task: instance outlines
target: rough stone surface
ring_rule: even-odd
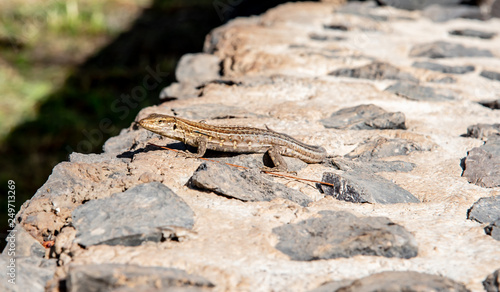
[[[348,212],[341,212],[323,211],[320,218],[314,218],[301,221],[295,224],[289,224],[274,228],[273,232],[280,238],[276,248],[289,256],[293,260],[305,261],[346,257],[352,257],[358,255],[366,255],[390,257],[411,258],[417,256],[418,248],[414,237],[401,226],[384,217],[357,217]]]
[[[46,291],[45,287],[48,281],[53,278],[56,270],[56,259],[44,259],[37,257],[11,257],[2,253],[0,256],[0,263],[3,272],[0,275],[0,290],[7,292],[23,292],[25,291],[42,292]],[[11,278],[9,265],[11,265],[11,259],[14,259],[15,269],[14,276]],[[14,279],[14,284],[7,281]]]
[[[70,267],[69,273],[66,285],[68,292],[107,291],[201,291],[211,291],[214,286],[212,283],[202,277],[195,275],[191,275],[182,270],[170,268],[117,264],[90,264],[88,265],[75,265]]]
[[[398,68],[387,63],[379,62],[375,62],[361,67],[355,68],[347,68],[339,69],[329,73],[329,75],[336,76],[348,77],[357,78],[379,80],[387,79],[402,80],[406,80],[410,81],[417,82],[418,80],[410,74],[403,72]]]
[[[436,90],[432,87],[422,86],[414,83],[406,82],[399,82],[395,84],[388,87],[385,91],[391,92],[399,96],[412,100],[442,101],[446,100],[455,99],[455,94],[450,90]]]
[[[84,156],[84,154],[76,153],[72,153],[70,157],[70,162],[72,157],[75,159],[80,159],[80,157],[90,157],[84,160],[88,160],[92,157],[95,159],[99,159],[103,162],[106,162],[115,158],[117,153],[121,153],[125,152],[129,150],[135,145],[139,143],[148,139],[148,133],[145,131],[138,131],[122,130],[119,136],[113,137],[106,141],[103,147],[103,151],[112,155],[115,155],[115,157],[106,155],[102,155],[90,154],[91,156]],[[84,163],[88,162],[82,161]]]
[[[464,5],[443,5],[435,4],[427,7],[423,10],[422,15],[427,18],[435,22],[446,22],[453,19],[460,18],[477,19],[481,20],[485,18],[480,8],[476,6]]]
[[[187,98],[195,98],[201,95],[202,91],[196,84],[190,83],[180,83],[174,82],[169,86],[161,90],[160,96],[159,96],[161,100],[173,100]]]
[[[320,120],[326,128],[359,130],[376,129],[405,129],[405,117],[403,113],[399,112],[387,112],[383,109],[373,104],[368,104],[347,108],[345,108],[335,112],[328,118]]]
[[[497,270],[488,276],[487,277],[483,282],[484,289],[488,292],[499,292],[500,290],[500,269]]]
[[[14,252],[17,257],[25,257],[44,258],[46,253],[45,248],[31,235],[20,225],[16,225],[16,227],[11,231],[7,237],[7,244],[2,253],[2,254],[7,255],[10,253]]]
[[[452,30],[448,32],[451,35],[463,36],[468,37],[473,37],[483,39],[490,39],[497,35],[495,34],[497,33],[491,32],[483,31],[471,29],[460,29],[456,30]]]
[[[463,74],[475,71],[475,67],[471,65],[463,66],[449,66],[431,62],[416,62],[412,64],[413,67],[431,70],[449,74]]]
[[[421,1],[415,0],[379,0],[379,2],[385,5],[393,6],[393,7],[401,9],[412,10],[420,10],[426,7],[434,4],[449,5],[460,4],[461,0],[440,0],[436,1],[424,0],[425,1],[419,0]]]
[[[462,173],[462,160],[468,151],[484,144],[481,140],[463,136],[470,125],[500,123],[500,111],[482,106],[482,102],[492,103],[499,99],[500,82],[480,76],[481,71],[498,71],[500,38],[483,39],[449,35],[449,31],[463,28],[500,33],[500,19],[494,18],[483,21],[459,18],[443,23],[432,22],[419,11],[400,10],[393,7],[380,7],[374,2],[351,2],[341,7],[330,2],[289,2],[258,16],[236,18],[212,30],[206,38],[203,52],[219,58],[220,77],[202,84],[174,83],[162,92],[170,92],[161,103],[141,110],[136,121],[152,113],[169,114],[205,120],[207,124],[245,126],[270,129],[287,134],[305,143],[325,147],[329,157],[324,163],[306,164],[298,160],[297,176],[314,182],[259,174],[272,182],[303,193],[311,201],[306,207],[278,196],[269,201],[243,201],[190,187],[189,180],[203,161],[149,144],[185,150],[184,144],[141,129],[134,123],[106,142],[103,155],[72,154],[70,160],[57,165],[46,182],[31,199],[22,205],[15,221],[39,244],[54,240],[56,245],[46,251],[46,256],[57,262],[56,272],[47,285],[49,292],[67,291],[65,286],[70,266],[122,264],[180,269],[202,277],[214,284],[215,291],[308,291],[330,281],[351,281],[385,271],[413,271],[442,276],[464,284],[471,291],[483,291],[483,280],[500,266],[500,243],[484,232],[488,224],[467,220],[467,211],[479,198],[499,196],[499,188],[488,188],[469,183]],[[354,257],[312,261],[295,261],[275,248],[279,238],[271,231],[277,227],[310,219],[321,211],[348,211],[360,217],[385,217],[412,233],[419,248],[418,256],[406,259],[359,255]],[[196,214],[193,228],[161,227],[163,239],[130,246],[101,244],[83,247],[75,242],[77,231],[73,225],[72,212],[77,208],[150,182],[160,182],[178,195]],[[326,171],[341,174],[352,172],[369,173],[370,186],[379,180],[371,177],[375,173],[385,180],[381,187],[391,190],[396,185],[414,195],[422,203],[374,204],[356,204],[340,200],[321,192],[316,183]],[[384,90],[402,80],[349,78],[328,74],[343,68],[357,69],[377,62],[391,65],[394,71],[408,73],[416,79],[418,86],[433,88],[435,94],[452,95],[453,99],[410,99]],[[340,110],[368,104],[376,105],[387,112],[404,114],[404,128],[372,129],[328,128],[320,121]],[[412,151],[407,155],[387,156],[368,161],[351,160],[345,157],[359,146],[379,138],[399,139],[420,147],[426,151]],[[416,46],[437,41],[459,45],[482,52],[492,52],[491,57],[468,57],[446,49],[437,56],[455,56],[438,60],[427,57],[411,57],[409,53]],[[232,161],[258,168],[263,158],[260,154],[237,155],[209,152],[206,157],[216,160]],[[452,74],[412,67],[413,62],[431,62],[453,67],[474,66],[477,70],[464,74]],[[155,212],[143,209],[141,215],[151,218]],[[155,216],[148,224],[156,224]],[[135,207],[129,203],[124,210]],[[452,77],[455,83],[446,83]]]
[[[122,193],[115,194],[105,199],[91,201],[75,209],[72,214],[74,225],[77,231],[75,242],[83,246],[89,246],[99,244],[135,246],[147,241],[153,241],[157,242],[168,236],[164,236],[162,229],[172,226],[190,229],[194,224],[193,212],[186,203],[167,187],[160,183],[154,182],[137,186]]]
[[[331,172],[324,173],[322,181],[335,185],[334,187],[327,185],[320,185],[326,195],[330,195],[339,200],[356,203],[377,203],[384,204],[407,203],[420,203],[419,199],[414,196],[409,192],[397,185],[382,177],[366,172],[353,170],[344,172],[339,174]]]
[[[489,137],[489,136],[500,135],[500,124],[475,124],[477,125],[472,125],[467,128],[467,136],[475,138],[482,139]]]
[[[211,54],[197,53],[199,54],[187,54],[182,57],[179,61],[177,65],[175,74],[178,82],[191,84],[198,85],[220,78],[219,71],[220,73],[220,65],[219,65],[221,61],[218,57]]]
[[[242,108],[234,106],[228,106],[221,104],[198,104],[198,105],[186,107],[174,108],[172,110],[172,114],[181,117],[188,119],[196,120],[213,119],[223,119],[246,118],[251,118],[260,117],[260,116],[249,112]]]
[[[420,44],[413,47],[410,52],[410,57],[444,58],[471,57],[493,57],[492,51],[471,47],[465,46],[461,44],[453,43],[442,41],[436,41],[436,42]]]
[[[329,161],[334,168],[345,171],[354,169],[363,171],[368,172],[410,172],[415,168],[415,164],[409,162],[403,161],[356,161],[349,159],[338,157],[336,157]]]
[[[411,271],[389,271],[371,275],[357,280],[346,282],[329,282],[311,291],[312,292],[321,292],[334,291],[338,292],[345,291],[359,292],[366,291],[385,291],[389,292],[408,291],[438,291],[461,292],[468,292],[470,291],[462,284],[445,277],[441,276],[422,273]]]
[[[240,170],[221,163],[202,163],[193,175],[190,182],[194,187],[211,191],[224,196],[238,199],[244,201],[270,201],[276,198],[284,198],[306,207],[312,201],[309,197],[297,190],[289,188],[282,184],[273,182],[255,170]]]
[[[491,236],[496,240],[500,241],[500,218],[485,227],[485,232],[486,234]]]
[[[474,148],[468,152],[464,162],[464,169],[462,176],[466,177],[469,182],[483,187],[487,187],[491,188],[500,186],[500,136],[490,136],[487,142],[482,146]]]
[[[421,147],[412,141],[407,140],[403,139],[389,139],[381,137],[367,141],[359,146],[351,152],[345,156],[352,159],[357,159],[361,161],[369,161],[381,158],[393,156],[403,156],[408,154],[414,151],[419,151],[423,150]]]
[[[473,204],[473,205],[468,211],[468,219],[476,221],[480,223],[491,223],[495,221],[500,218],[500,196],[496,196],[492,197],[482,198]]]
[[[349,1],[344,5],[336,9],[337,13],[354,15],[370,19],[376,21],[387,21],[391,18],[390,15],[377,13],[376,6],[377,8],[377,3],[374,1]],[[398,19],[398,16],[393,17]]]

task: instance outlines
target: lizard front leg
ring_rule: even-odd
[[[195,143],[191,143],[196,145],[197,145],[197,153],[192,153],[186,150],[187,151],[182,151],[183,155],[190,158],[198,158],[203,157],[206,152],[207,148],[207,138],[202,136],[203,137],[197,137]]]

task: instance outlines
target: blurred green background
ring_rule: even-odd
[[[71,150],[87,153],[100,153],[105,140],[118,134],[121,129],[129,126],[141,108],[159,103],[158,95],[162,88],[173,82],[176,63],[183,54],[201,51],[205,37],[212,29],[235,17],[263,13],[267,9],[287,1],[203,0],[171,1],[133,0],[10,0],[0,2],[0,154],[2,165],[0,172],[0,187],[3,195],[0,204],[0,247],[5,246],[4,239],[7,235],[7,182],[14,179],[16,187],[16,213],[25,201],[31,198],[47,179],[55,165],[67,159]],[[129,94],[134,87],[141,86],[148,67],[169,73],[155,89],[147,91],[148,96],[127,114],[116,111],[116,104],[124,103],[121,99],[122,94]],[[89,139],[88,133],[98,128],[102,119],[109,119],[112,123],[111,130]]]

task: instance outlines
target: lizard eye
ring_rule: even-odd
[[[177,129],[177,125],[175,123],[173,126],[173,130],[176,130]]]

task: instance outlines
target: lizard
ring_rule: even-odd
[[[191,153],[185,150],[185,154],[190,157],[201,157],[205,154],[206,150],[211,150],[224,152],[245,153],[267,153],[275,166],[272,168],[265,167],[264,169],[269,171],[287,171],[287,166],[282,156],[294,157],[298,158],[307,163],[321,163],[326,158],[327,152],[323,147],[305,144],[286,134],[273,131],[268,128],[264,129],[242,126],[219,126],[208,124],[205,122],[197,122],[173,116],[158,114],[152,114],[147,117],[140,120],[138,123],[141,127],[160,135],[176,140],[180,141],[187,145],[197,147],[197,153]]]

